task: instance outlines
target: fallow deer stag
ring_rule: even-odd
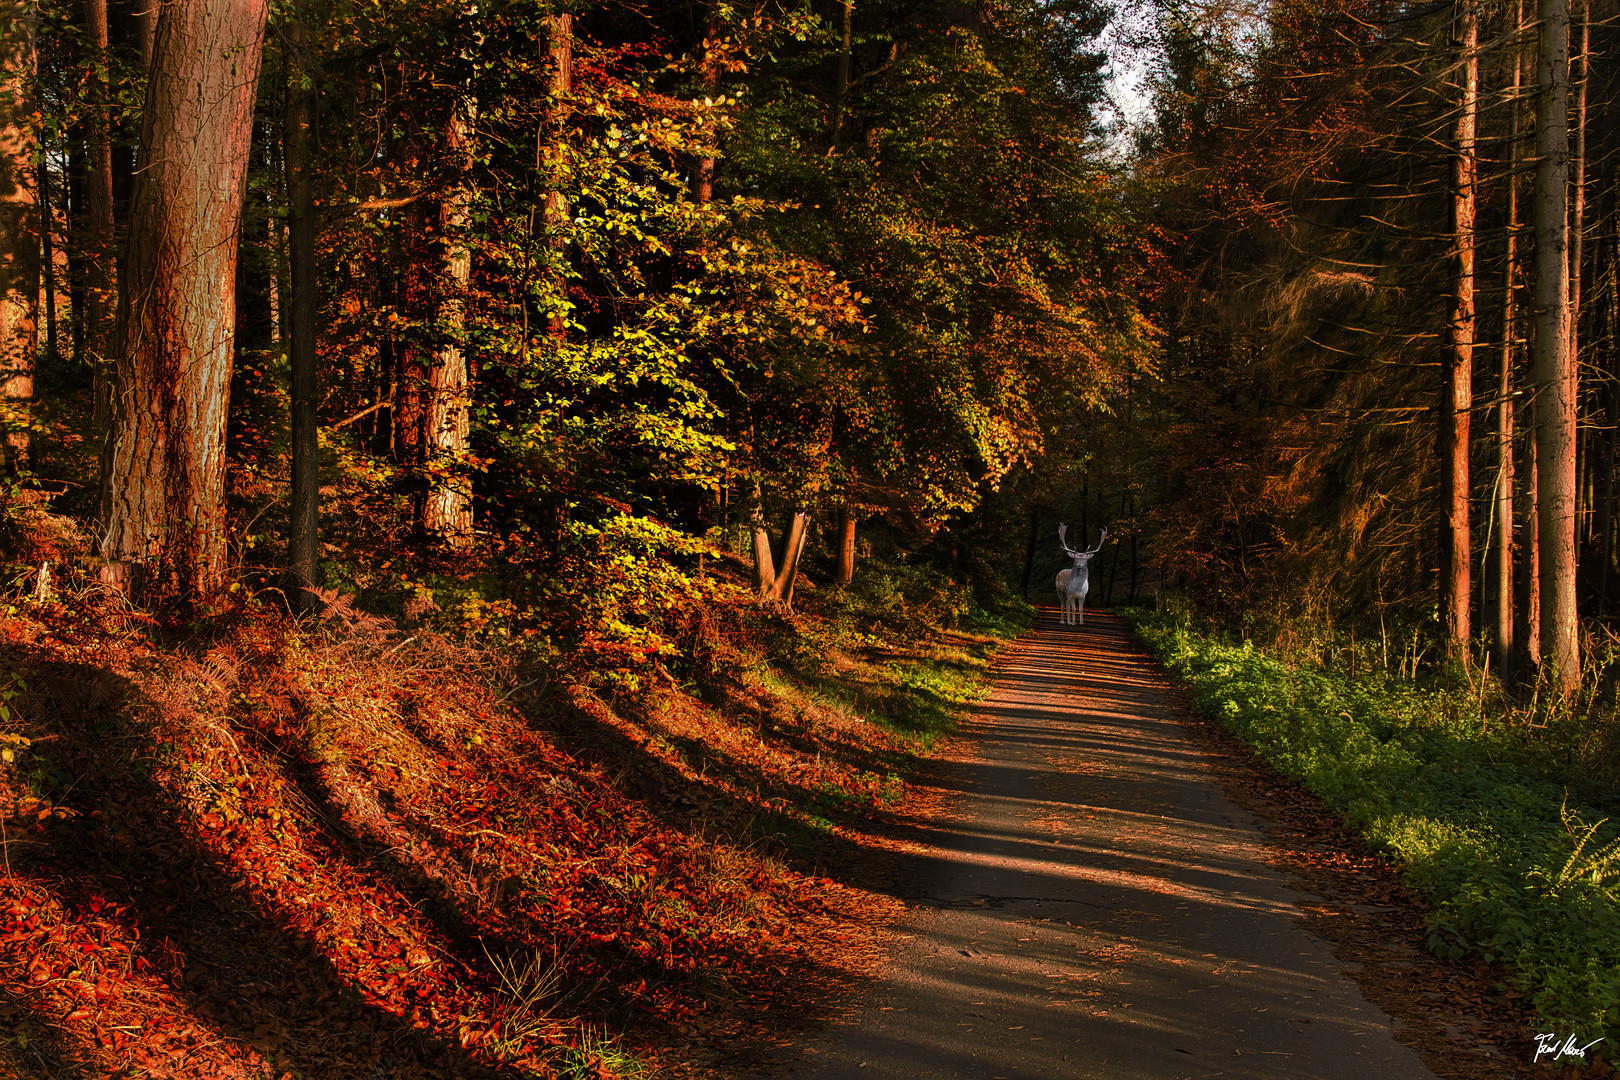
[[[1068,546],[1066,540],[1067,525],[1059,525],[1058,530],[1061,543],[1065,552],[1073,561],[1073,567],[1059,572],[1055,581],[1062,608],[1062,621],[1064,625],[1083,625],[1084,602],[1089,590],[1089,560],[1097,554],[1106,538],[1106,529],[1102,530],[1097,547],[1089,551],[1076,551]]]

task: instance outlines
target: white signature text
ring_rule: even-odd
[[[1563,1057],[1575,1057],[1585,1060],[1586,1051],[1605,1040],[1600,1038],[1584,1045],[1577,1045],[1576,1038],[1572,1033],[1561,1041],[1559,1036],[1553,1032],[1535,1035],[1536,1051],[1532,1062],[1538,1062],[1544,1054],[1550,1055],[1553,1062]]]

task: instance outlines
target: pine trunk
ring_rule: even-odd
[[[99,522],[105,581],[153,601],[206,596],[222,586],[225,574],[224,439],[234,337],[236,263],[267,6],[263,0],[176,0],[162,9],[153,52],[114,337],[115,399],[102,460]]]
[[[1472,371],[1476,315],[1475,292],[1475,135],[1477,115],[1478,47],[1477,11],[1471,0],[1459,0],[1457,19],[1462,62],[1454,136],[1452,223],[1455,252],[1453,304],[1448,329],[1449,344],[1441,424],[1441,450],[1445,512],[1441,553],[1441,615],[1448,656],[1466,662],[1472,630],[1470,618],[1471,586],[1470,474]]]
[[[1510,676],[1515,658],[1513,585],[1514,495],[1514,384],[1515,344],[1518,327],[1516,305],[1519,213],[1517,167],[1519,156],[1520,118],[1517,103],[1523,79],[1522,49],[1515,42],[1511,102],[1510,136],[1507,146],[1507,221],[1501,342],[1498,369],[1498,396],[1496,406],[1496,454],[1498,471],[1494,504],[1496,530],[1494,550],[1495,566],[1495,592],[1493,608],[1493,661],[1500,676]],[[1523,0],[1515,5],[1515,35],[1523,24]]]
[[[1570,347],[1568,235],[1569,137],[1569,0],[1540,0],[1535,218],[1536,249],[1535,320],[1536,425],[1542,663],[1560,692],[1568,694],[1579,685],[1580,671],[1575,586],[1575,525],[1576,371]]]
[[[0,76],[0,135],[4,148],[0,153],[0,473],[17,474],[30,466],[31,446],[28,421],[33,402],[40,282],[41,215],[37,190],[34,85],[36,8],[26,0],[10,0],[0,8],[0,42],[5,66]]]
[[[90,81],[96,99],[86,114],[88,168],[84,179],[86,208],[84,233],[85,259],[82,324],[83,360],[92,368],[94,431],[105,433],[111,406],[110,342],[116,306],[115,252],[111,90],[107,74],[110,40],[107,0],[85,0],[86,41],[96,65]]]

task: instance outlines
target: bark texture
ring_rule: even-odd
[[[1510,675],[1515,656],[1513,585],[1514,491],[1514,367],[1518,327],[1516,298],[1518,259],[1517,231],[1519,224],[1518,182],[1514,171],[1519,159],[1520,117],[1517,102],[1523,79],[1522,51],[1516,45],[1513,65],[1510,134],[1507,150],[1507,228],[1502,309],[1503,331],[1499,354],[1495,444],[1497,471],[1493,512],[1497,529],[1494,539],[1495,588],[1492,613],[1492,660],[1499,674]],[[1523,0],[1515,5],[1514,28],[1523,26]]]
[[[207,595],[222,585],[225,570],[224,435],[235,328],[235,289],[239,233],[267,6],[264,0],[177,0],[165,6],[157,25],[112,351],[116,365],[111,427],[103,452],[100,500],[100,548],[109,584],[130,587],[149,601]]]
[[[288,197],[288,247],[291,277],[291,302],[288,323],[291,412],[291,494],[289,550],[296,608],[310,611],[316,599],[310,591],[318,585],[319,533],[319,480],[317,323],[319,315],[313,170],[317,97],[305,26],[305,4],[299,3],[287,30],[291,71],[287,90],[284,138]]]
[[[466,297],[471,275],[471,252],[466,239],[472,201],[472,130],[477,104],[468,96],[460,100],[445,128],[445,149],[461,172],[461,180],[440,203],[438,233],[444,245],[438,281],[437,322],[442,339],[429,363],[426,414],[427,465],[431,479],[424,505],[423,526],[429,535],[453,548],[464,548],[472,542],[471,478],[468,472],[470,371],[462,340],[465,327]]]
[[[110,40],[107,0],[85,0],[86,43],[97,65],[90,77],[96,102],[86,113],[85,243],[84,306],[82,322],[85,359],[93,370],[94,430],[105,433],[110,413],[112,379],[110,349],[116,301],[113,165],[111,131],[110,85],[107,69]]]
[[[1543,666],[1550,669],[1556,687],[1566,695],[1578,686],[1580,675],[1575,586],[1575,531],[1576,369],[1570,347],[1568,265],[1569,105],[1569,0],[1539,0],[1540,40],[1538,67],[1536,192],[1534,221],[1536,241],[1535,324],[1536,438],[1537,442],[1541,648]]]
[[[1462,58],[1454,136],[1452,219],[1455,252],[1453,305],[1448,326],[1449,343],[1440,435],[1445,513],[1441,550],[1442,570],[1441,618],[1449,657],[1466,660],[1471,633],[1470,452],[1473,354],[1476,328],[1475,275],[1475,148],[1478,102],[1478,20],[1472,0],[1460,0],[1457,21]]]
[[[34,156],[37,145],[32,94],[36,56],[34,7],[22,0],[0,1],[0,473],[13,474],[28,468],[31,448],[28,426],[34,390],[33,383],[38,340],[38,306],[40,267],[40,213]]]
[[[552,99],[552,163],[553,185],[546,195],[545,225],[557,267],[555,281],[560,307],[548,314],[548,333],[555,338],[564,338],[567,332],[566,296],[568,279],[561,267],[566,256],[567,202],[562,189],[564,178],[560,146],[569,109],[568,101],[573,85],[573,16],[565,13],[550,16],[548,21],[550,58],[552,63],[551,95]]]

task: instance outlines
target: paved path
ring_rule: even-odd
[[[1345,1080],[1415,1080],[1432,1076],[1413,1052],[1392,1039],[1390,1019],[1367,1002],[1322,941],[1305,934],[1295,914],[1296,892],[1267,864],[1259,819],[1231,803],[1207,776],[1203,752],[1184,735],[1164,676],[1115,618],[1089,614],[1084,628],[1061,628],[1051,617],[1004,654],[994,692],[974,713],[962,757],[945,766],[946,781],[962,789],[954,820],[940,824],[926,852],[907,863],[908,898],[917,903],[893,962],[845,1019],[782,1054],[788,1077],[1116,1080],[1227,1077]]]

